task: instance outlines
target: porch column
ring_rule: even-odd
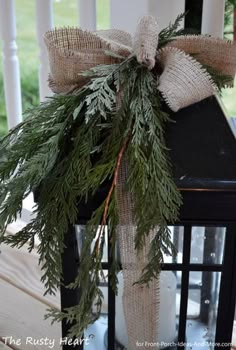
[[[111,0],[110,4],[111,18],[111,28],[121,29],[129,32],[132,34],[134,34],[139,18],[145,15],[149,14],[149,7],[148,0]]]
[[[79,7],[79,23],[81,28],[84,29],[92,31],[95,31],[96,29],[96,0],[80,0],[78,1]]]
[[[149,13],[156,17],[158,20],[160,28],[160,30],[167,27],[171,23],[169,22],[174,22],[178,15],[185,12],[185,0],[179,0],[175,1],[171,0],[148,0],[149,6]],[[184,20],[181,25],[184,26]]]
[[[204,0],[203,3],[203,7],[202,28],[202,34],[207,34],[211,35],[215,37],[223,38],[224,28],[224,22],[225,4],[225,0]]]
[[[39,89],[40,101],[44,101],[46,97],[51,96],[52,93],[48,86],[49,65],[48,63],[47,50],[43,38],[46,31],[52,29],[53,25],[53,11],[52,0],[35,0],[36,20],[36,26],[37,40],[39,48]]]

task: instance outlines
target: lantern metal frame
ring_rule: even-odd
[[[187,312],[189,285],[189,276],[191,271],[212,272],[221,272],[220,291],[217,318],[215,344],[215,350],[221,349],[220,344],[231,344],[236,297],[236,215],[234,207],[236,202],[236,191],[228,189],[231,184],[217,183],[217,191],[213,187],[206,189],[195,189],[182,190],[183,200],[184,204],[181,210],[181,219],[176,226],[184,226],[183,253],[183,259],[182,263],[165,263],[162,267],[163,271],[182,271],[181,284],[181,290],[180,313],[178,329],[177,350],[185,349],[187,320]],[[191,235],[193,226],[216,227],[222,227],[226,228],[225,237],[224,257],[222,264],[200,264],[190,263]],[[64,282],[69,282],[76,276],[79,265],[79,259],[74,229],[72,226],[70,234],[66,235],[68,242],[63,258],[63,268],[66,279]],[[115,295],[109,283],[109,276],[108,279],[108,350],[115,350]],[[62,286],[61,291],[61,300],[63,308],[75,305],[79,300],[79,291],[68,290]],[[108,248],[108,262],[103,263],[103,268],[108,271],[112,263],[109,245]],[[69,325],[64,322],[62,326],[63,332],[63,336],[66,336]],[[82,350],[84,345],[79,345],[76,349]],[[70,349],[70,346],[63,346],[64,350]],[[84,219],[77,224],[85,224]],[[223,347],[230,350],[230,345]],[[72,256],[74,256],[74,266],[72,263]]]
[[[219,344],[231,344],[236,298],[236,215],[234,209],[236,201],[236,191],[216,190],[212,189],[202,191],[197,189],[182,191],[184,203],[181,214],[181,219],[177,226],[184,226],[183,253],[183,259],[182,263],[167,263],[162,266],[163,271],[182,271],[181,288],[180,314],[178,330],[178,345],[176,349],[185,349],[186,338],[187,312],[189,284],[189,276],[191,271],[212,272],[221,272],[220,292],[217,318],[215,344],[215,350],[223,348]],[[218,227],[222,227],[226,228],[225,239],[224,256],[222,264],[198,264],[190,263],[191,237],[193,226]],[[108,285],[108,349],[113,350],[115,338],[115,296],[110,287]],[[104,264],[104,269],[108,269],[112,261],[108,261],[108,264]],[[226,349],[231,349],[230,345],[223,347]]]

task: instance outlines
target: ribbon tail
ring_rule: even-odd
[[[158,90],[162,93],[163,97],[170,108],[175,112],[192,104],[199,102],[204,99],[215,94],[217,89],[211,77],[199,62],[184,52],[175,48],[170,47],[166,47],[158,51],[158,58],[160,63],[163,68],[163,72],[158,81]]]
[[[137,342],[143,343],[142,349],[149,349],[148,343],[156,343],[158,339],[160,308],[160,275],[155,279],[149,282],[149,285],[143,285],[135,284],[140,278],[143,273],[144,268],[148,262],[148,255],[152,241],[155,237],[156,231],[154,230],[147,235],[143,249],[137,254],[135,247],[136,227],[134,217],[134,205],[132,196],[126,187],[129,171],[128,160],[126,157],[122,162],[118,177],[117,186],[117,200],[119,216],[119,224],[117,230],[118,243],[123,272],[123,295],[122,300],[128,338],[128,349],[133,350],[137,349]]]

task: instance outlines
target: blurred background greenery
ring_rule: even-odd
[[[39,104],[38,93],[38,67],[39,63],[38,56],[38,48],[36,39],[35,18],[35,3],[31,0],[15,0],[16,8],[17,32],[17,39],[19,62],[20,60],[23,107],[24,110],[31,106]],[[78,26],[78,0],[54,0],[53,4],[54,8],[54,24],[56,27],[65,26]],[[109,0],[97,0],[98,24],[98,29],[104,28],[103,29],[109,28]],[[225,19],[226,29],[226,38],[233,39],[233,18],[234,6],[236,6],[236,0],[227,0],[226,5],[226,15]],[[0,68],[0,135],[6,133],[7,128],[3,84],[2,69]],[[223,99],[229,114],[236,116],[236,89],[226,89],[223,94]],[[2,67],[2,57],[0,57],[0,67]]]
[[[38,80],[38,68],[39,64],[38,53],[38,47],[36,39],[36,27],[35,2],[32,0],[15,0],[17,28],[17,41],[18,53],[20,64],[20,69],[22,89],[22,94],[23,110],[39,103]],[[78,26],[78,0],[53,0],[54,14],[54,24],[56,27],[67,26]],[[7,129],[6,114],[4,98],[2,67],[2,57],[0,54],[0,135],[6,134]],[[109,28],[109,0],[98,0],[97,4],[98,28]]]

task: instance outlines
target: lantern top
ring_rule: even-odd
[[[206,99],[189,107],[183,109],[172,115],[173,123],[168,124],[167,135],[167,145],[170,150],[170,156],[172,161],[175,180],[177,185],[181,190],[230,191],[236,191],[236,127],[233,118],[228,117],[219,98],[215,96]]]

